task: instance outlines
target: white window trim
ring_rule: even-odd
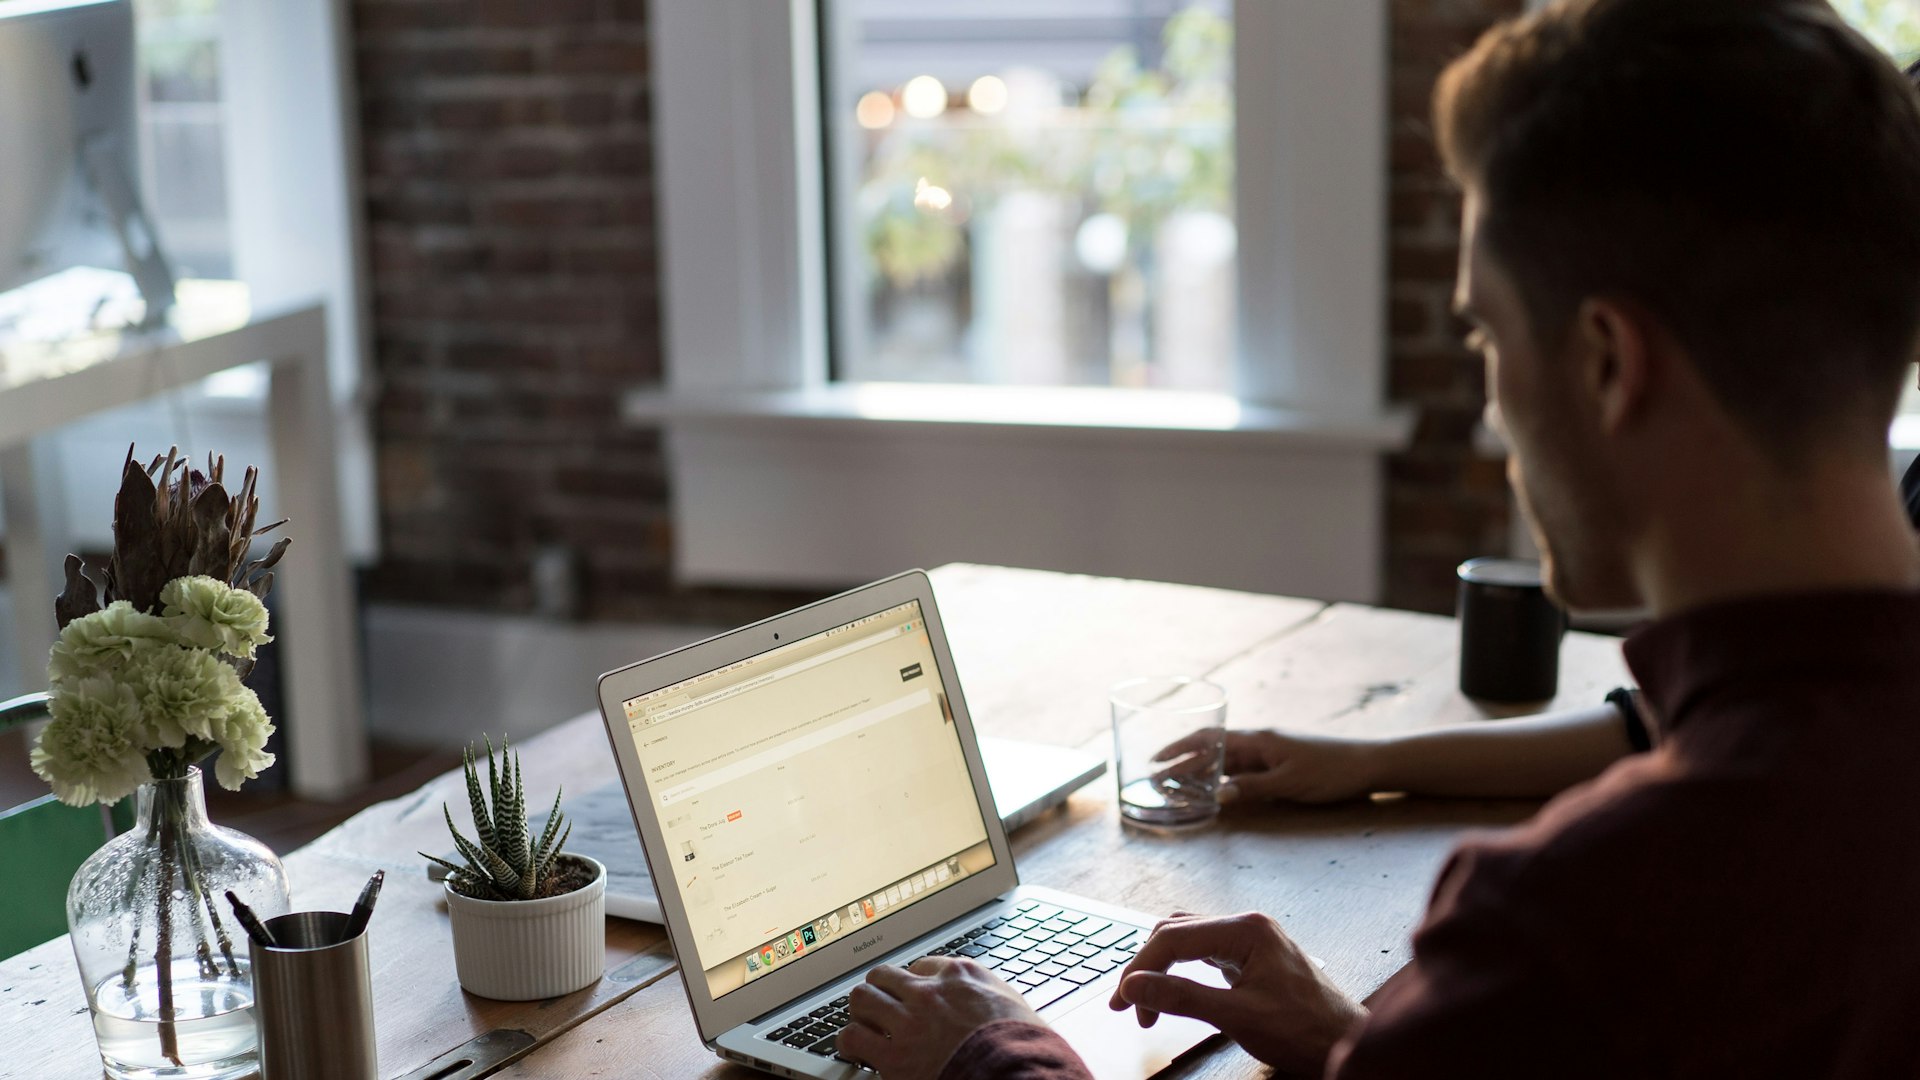
[[[1034,421],[1034,391],[1015,387],[959,396],[941,387],[888,387],[891,397],[941,425],[862,411],[851,388],[829,383],[818,32],[814,0],[652,0],[653,98],[666,387],[629,398],[629,418],[665,427],[674,489],[678,577],[698,583],[842,583],[948,557],[1018,562],[1364,600],[1378,599],[1381,580],[1381,455],[1411,438],[1411,413],[1386,406],[1387,0],[1259,0],[1235,8],[1239,342],[1234,374],[1244,422],[1231,426],[1114,420],[1062,425]],[[1125,515],[1120,508],[1168,495],[1167,476],[1137,485],[1088,456],[1097,448],[1173,454],[1194,474],[1191,511],[1231,505],[1239,536],[1195,543],[1192,518],[1172,515],[1132,541],[1087,539]],[[1046,526],[995,521],[937,535],[899,522],[934,519],[957,498],[982,506],[1048,503]],[[930,439],[944,449],[907,479],[877,464],[917,456]],[[812,546],[792,542],[799,516],[831,520]],[[1011,468],[1021,475],[984,483],[979,470]],[[1089,498],[1087,469],[1100,470],[1100,499]],[[858,556],[834,537],[861,535]],[[850,468],[870,483],[846,485]],[[1074,391],[1043,392],[1070,404]]]

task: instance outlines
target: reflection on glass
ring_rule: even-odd
[[[219,57],[221,0],[135,0],[139,78],[138,103],[142,130],[141,183],[163,248],[179,276],[230,277],[232,270],[225,160],[224,111]]]
[[[923,0],[838,0],[832,6],[831,87],[826,106],[835,165],[837,376],[851,380],[1228,390],[1233,347],[1234,283],[1232,31],[1229,0],[1033,0],[966,3]]]

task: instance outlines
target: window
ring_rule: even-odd
[[[1832,0],[1834,9],[1878,46],[1889,53],[1898,64],[1906,65],[1920,58],[1920,0]],[[1910,448],[1920,444],[1920,389],[1911,381],[1904,394],[1894,432],[1895,446]]]
[[[1913,0],[1831,0],[1834,9],[1867,37],[1903,65],[1920,57],[1920,4]]]
[[[219,0],[135,0],[138,52],[137,104],[140,120],[140,185],[164,249],[178,277],[232,278],[234,269],[229,239],[221,75],[219,59]]]
[[[654,4],[649,25],[666,387],[627,395],[624,412],[635,424],[663,426],[675,503],[675,578],[688,583],[843,585],[909,566],[965,559],[1370,601],[1380,595],[1382,453],[1408,441],[1412,415],[1384,404],[1389,0],[719,0]],[[1087,184],[990,172],[949,182],[884,155],[955,152],[944,140],[1011,143],[1022,68],[1041,73],[1053,156],[1085,155],[1108,86],[1151,84],[1151,123],[1111,136],[1143,147],[1141,177],[1199,123],[1169,124],[1183,58],[1169,46],[1169,31],[1217,45],[1229,59],[1205,70],[1218,98],[1207,126],[1228,195],[1220,206],[1162,201],[1151,217]],[[861,234],[858,196],[876,175],[896,186],[878,189],[949,229],[934,273],[887,276]],[[1201,253],[1218,259],[1219,288],[1206,303],[1152,299],[1165,274],[1160,222],[1187,210],[1219,215]],[[991,341],[996,297],[1034,298],[1055,326],[1032,336],[1051,351],[1032,364]],[[1169,325],[1188,315],[1220,344],[1193,350],[1218,366],[1187,379],[1176,362]],[[987,283],[1002,231],[1048,252]],[[1040,208],[1021,230],[986,223],[1008,199]]]
[[[1233,205],[1233,25],[1229,0],[1006,0],[977,4],[928,4],[918,0],[838,0],[826,8],[828,90],[824,96],[836,309],[834,375],[849,380],[1226,390],[1232,386],[1236,234]]]

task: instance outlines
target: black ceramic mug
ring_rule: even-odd
[[[1457,612],[1461,632],[1459,685],[1463,694],[1478,699],[1503,703],[1547,701],[1556,695],[1560,647],[1566,628],[1565,614],[1544,594],[1539,563],[1529,560],[1478,558],[1460,564]]]

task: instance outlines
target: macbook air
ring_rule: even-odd
[[[781,1075],[839,1080],[873,1075],[838,1051],[850,990],[876,964],[907,964],[925,955],[969,956],[1007,980],[1078,1050],[1101,1080],[1142,1080],[1215,1032],[1207,1025],[1169,1015],[1148,1030],[1105,1005],[1121,970],[1144,940],[1155,916],[1021,882],[1014,865],[927,577],[915,570],[607,674],[598,683],[601,708],[701,1041],[722,1058]],[[1192,963],[1175,971],[1220,986],[1215,969]]]
[[[612,916],[653,923],[663,922],[660,906],[633,823],[634,819],[623,784],[615,781],[568,800],[565,809],[570,831],[566,850],[594,858],[606,867],[605,911]],[[1004,739],[982,738],[979,744],[1004,830],[1011,833],[1067,801],[1072,793],[1106,772],[1105,759],[1089,751]],[[430,880],[442,881],[448,873],[442,864],[432,863],[425,870]],[[548,815],[544,812],[529,817],[529,826],[538,834]],[[460,855],[449,849],[443,857],[458,862]]]

